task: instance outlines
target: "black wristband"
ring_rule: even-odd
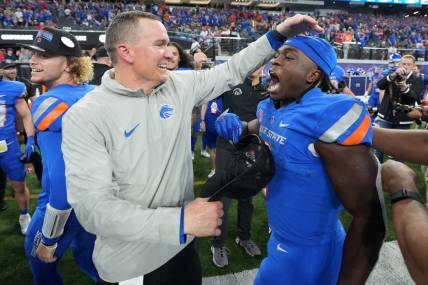
[[[424,203],[419,193],[418,192],[408,191],[407,189],[403,188],[400,191],[392,193],[390,195],[391,204],[393,204],[399,201],[406,199],[412,199],[424,204]]]
[[[272,34],[275,39],[279,41],[283,42],[287,40],[287,37],[283,35],[276,30],[276,24],[272,29]]]

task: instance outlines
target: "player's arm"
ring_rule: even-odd
[[[404,199],[392,204],[392,221],[394,226],[397,239],[406,264],[413,279],[418,284],[428,284],[428,264],[427,260],[428,244],[428,212],[425,205],[413,199]],[[418,182],[416,173],[404,164],[391,160],[389,160],[382,165],[382,179],[383,189],[385,192],[392,193],[405,189],[410,192],[418,192],[417,182]]]
[[[33,155],[36,151],[36,147],[34,135],[35,135],[31,113],[26,102],[24,98],[25,92],[24,92],[22,97],[18,98],[15,104],[15,108],[18,114],[21,116],[24,128],[27,135],[27,139],[24,156],[20,158],[24,162],[30,162]]]
[[[341,267],[338,284],[363,284],[368,277],[378,258],[379,251],[385,234],[385,228],[383,222],[381,206],[377,192],[376,187],[377,164],[368,146],[364,145],[346,146],[342,146],[334,143],[328,144],[321,142],[316,142],[316,149],[324,163],[328,174],[338,196],[345,208],[353,217],[351,224],[347,232],[344,247]]]
[[[49,188],[49,201],[47,205],[42,228],[42,242],[39,246],[38,250],[38,255],[41,260],[47,262],[53,262],[57,259],[53,255],[56,248],[56,243],[63,233],[65,225],[68,219],[72,209],[67,201],[67,196],[65,182],[65,169],[61,149],[62,135],[61,137],[62,123],[62,117],[69,107],[67,103],[57,98],[49,97],[36,100],[32,107],[32,114],[35,127],[39,133],[43,131],[44,139],[49,141],[49,148],[43,149],[43,160],[47,167],[44,175],[49,182],[47,184]]]
[[[43,150],[43,161],[49,166],[44,168],[47,172],[45,175],[49,181],[48,187],[50,192],[48,205],[46,205],[46,209],[42,227],[42,240],[38,247],[36,252],[39,259],[45,262],[52,262],[56,261],[55,250],[56,250],[57,242],[64,233],[64,229],[72,210],[71,207],[67,201],[67,195],[65,183],[65,169],[61,149],[61,134],[58,132],[50,132],[44,136],[49,139],[50,148]]]
[[[397,130],[374,127],[373,130],[373,147],[386,154],[393,156],[398,159],[411,162],[423,164],[428,164],[428,132],[424,130]]]
[[[24,98],[22,97],[16,100],[15,108],[17,112],[21,117],[23,121],[24,128],[27,135],[27,136],[31,136],[34,137],[34,129],[30,111],[28,106]]]
[[[352,98],[344,98],[332,104],[321,114],[316,129],[319,133],[319,141],[314,145],[323,162],[326,170],[338,197],[347,211],[351,214],[353,218],[346,237],[343,252],[341,269],[338,284],[363,284],[376,262],[385,232],[380,197],[383,202],[383,195],[379,195],[376,188],[377,162],[371,152],[372,136],[371,120],[367,110],[362,102]]]
[[[206,130],[206,126],[205,122],[207,107],[207,103],[203,103],[201,106],[201,115],[200,113],[201,121],[200,130],[201,132],[205,132]]]
[[[254,120],[247,122],[242,121],[244,128],[243,135],[250,134],[258,134],[259,132],[260,124],[258,119],[254,119]]]

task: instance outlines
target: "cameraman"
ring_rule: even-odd
[[[377,85],[380,90],[385,90],[384,95],[380,99],[380,104],[378,116],[376,119],[376,123],[383,128],[396,129],[409,129],[413,122],[412,118],[407,115],[412,106],[421,101],[423,95],[422,93],[424,88],[423,81],[418,75],[413,72],[415,64],[415,58],[411,55],[404,55],[401,59],[398,69],[389,74],[378,81]],[[383,155],[381,152],[375,151],[376,155],[381,162],[383,162]]]

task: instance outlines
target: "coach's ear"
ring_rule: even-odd
[[[123,60],[128,63],[134,63],[135,59],[134,57],[135,53],[134,52],[128,43],[124,42],[116,45],[116,51],[117,57],[121,58]]]

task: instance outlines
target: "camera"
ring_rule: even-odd
[[[401,74],[397,75],[394,79],[395,82],[401,82],[406,80],[406,75],[402,75]]]

